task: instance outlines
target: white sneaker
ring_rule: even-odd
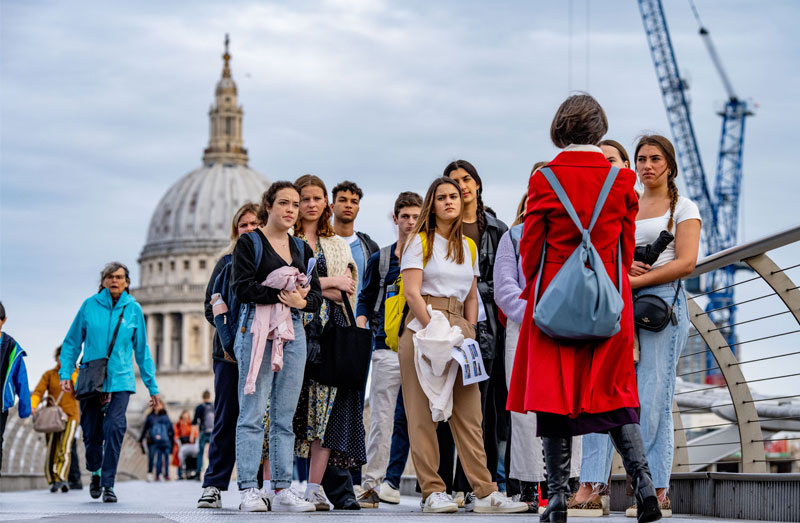
[[[197,508],[220,508],[222,507],[220,490],[217,487],[209,486],[204,488],[202,496],[198,501]]]
[[[146,475],[146,482],[151,483],[149,482],[153,482],[154,478],[154,477],[153,473],[148,472]]]
[[[248,488],[241,491],[241,502],[239,506],[239,511],[250,512],[268,512],[268,507],[265,501],[262,497],[261,492],[258,488]]]
[[[320,488],[313,494],[305,499],[305,501],[310,502],[314,506],[316,511],[330,511],[330,505],[328,500],[324,492],[324,490],[320,485]]]
[[[426,498],[422,504],[423,513],[453,513],[458,511],[458,505],[454,502],[450,496],[443,492],[434,492]]]
[[[473,512],[475,507],[476,496],[475,496],[474,492],[469,492],[464,495],[462,505],[466,512]]]
[[[290,488],[285,488],[276,493],[272,500],[272,512],[311,512],[316,510],[314,504],[301,498]]]
[[[391,504],[399,504],[401,499],[399,490],[394,488],[389,484],[387,482],[383,482],[379,488],[379,499],[384,502]]]
[[[275,493],[273,490],[262,487],[259,491],[262,498],[270,511],[273,503],[273,498],[275,497]]]
[[[528,511],[528,505],[523,502],[517,502],[513,501],[505,495],[497,491],[483,498],[476,498],[474,505],[474,512],[479,513],[516,513]]]

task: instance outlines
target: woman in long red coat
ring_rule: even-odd
[[[653,521],[661,518],[643,448],[636,409],[639,405],[632,353],[633,331],[631,292],[627,273],[633,261],[635,221],[639,203],[634,190],[635,173],[628,169],[620,169],[592,231],[591,239],[612,281],[617,284],[617,255],[622,259],[622,296],[624,303],[619,333],[605,340],[588,342],[561,342],[543,333],[533,321],[533,293],[545,241],[547,248],[541,278],[540,297],[580,241],[581,234],[543,174],[538,171],[530,177],[526,219],[520,249],[527,286],[521,297],[528,299],[509,388],[508,407],[513,412],[537,412],[537,433],[542,437],[548,477],[548,508],[541,521],[566,522],[568,487],[572,436],[595,432],[609,433],[623,460],[626,469],[633,479],[639,510],[639,521]],[[548,166],[558,179],[584,226],[588,226],[596,201],[611,167],[597,144],[607,131],[607,120],[603,109],[590,95],[570,96],[557,111],[551,127],[551,138],[557,147],[564,149]]]

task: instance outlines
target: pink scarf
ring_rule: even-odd
[[[244,394],[253,394],[255,390],[255,385],[262,362],[267,340],[272,340],[272,350],[271,365],[273,373],[281,370],[283,363],[283,342],[294,340],[294,331],[290,307],[279,303],[264,305],[257,303],[251,329],[252,337],[251,360],[244,390]],[[262,285],[281,290],[293,291],[299,286],[305,285],[307,281],[306,275],[300,272],[297,268],[290,266],[285,266],[271,272]]]

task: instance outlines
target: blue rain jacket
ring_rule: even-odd
[[[135,357],[142,380],[151,396],[159,393],[155,377],[155,366],[147,344],[145,321],[141,307],[130,294],[124,291],[115,305],[107,288],[84,301],[70,328],[62,345],[60,379],[68,380],[82,350],[83,353],[82,363],[106,357],[108,350],[120,313],[124,309],[123,319],[108,363],[105,384],[105,392],[114,392],[127,391],[135,393],[135,376],[132,358]]]
[[[15,404],[15,396],[19,396],[18,412],[19,418],[27,418],[31,413],[31,400],[26,367],[22,357],[27,354],[10,335],[0,332],[0,384],[2,388],[0,392],[0,411],[5,412]]]

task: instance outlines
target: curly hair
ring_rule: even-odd
[[[331,237],[335,235],[331,222],[332,212],[328,200],[328,194],[327,189],[321,178],[311,174],[306,174],[296,179],[294,184],[301,194],[303,189],[308,186],[319,187],[323,191],[325,202],[324,208],[317,223],[317,233],[319,237]],[[298,214],[298,221],[295,227],[294,235],[299,236],[303,233],[302,228],[302,213]]]
[[[363,192],[358,185],[351,181],[343,181],[335,186],[332,190],[332,198],[335,203],[338,192],[350,192],[358,196],[359,202],[363,197]]]
[[[552,142],[561,150],[571,144],[583,144],[596,145],[608,131],[608,122],[604,111],[598,102],[590,95],[586,93],[580,93],[568,97],[557,110],[551,125],[550,133]]]

